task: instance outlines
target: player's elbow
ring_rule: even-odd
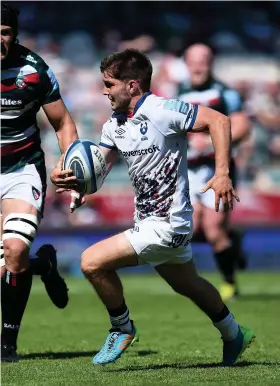
[[[220,131],[221,129],[227,132],[230,132],[231,130],[231,122],[229,117],[223,114],[213,110],[212,110],[210,115],[209,113],[209,131],[218,130]]]
[[[231,122],[232,137],[234,141],[239,141],[247,139],[250,136],[251,128],[250,122],[248,118],[245,114],[240,112],[240,113],[231,114],[230,118]]]
[[[212,140],[215,138],[222,137],[226,137],[231,139],[232,135],[231,130],[231,123],[230,118],[220,113],[216,112],[213,114],[209,120],[209,133],[212,138]]]

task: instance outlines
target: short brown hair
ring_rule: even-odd
[[[145,54],[135,49],[127,49],[121,52],[117,52],[107,55],[102,61],[100,67],[101,73],[107,72],[114,78],[124,81],[133,79],[138,80],[141,90],[145,92],[150,90],[150,86],[152,73],[153,69],[150,61]]]

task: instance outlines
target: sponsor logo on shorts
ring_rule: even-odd
[[[160,150],[159,146],[153,145],[154,146],[144,149],[140,149],[129,151],[121,151],[121,153],[125,158],[139,156],[150,154],[157,152],[161,151]]]
[[[39,190],[34,187],[32,187],[32,191],[34,199],[37,201],[40,197],[41,194]]]
[[[174,235],[172,238],[172,242],[168,245],[173,248],[177,248],[181,246],[182,245],[186,246],[187,245],[190,243],[190,240],[189,240],[187,235],[182,235],[178,234],[180,235]]]
[[[130,228],[129,230],[132,235],[134,232],[139,232],[139,226],[137,225],[135,225],[134,228]]]

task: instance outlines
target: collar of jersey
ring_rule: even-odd
[[[135,115],[138,110],[142,105],[148,96],[152,94],[151,92],[146,92],[138,101],[135,106],[134,109],[133,113],[129,113],[129,114],[125,112],[118,113],[114,113],[113,112],[112,117],[117,119],[118,123],[126,122],[127,118],[131,118]]]

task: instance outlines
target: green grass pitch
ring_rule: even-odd
[[[116,363],[104,366],[96,366],[91,363],[92,356],[102,345],[106,336],[109,324],[106,312],[87,282],[83,279],[69,279],[70,299],[68,307],[64,310],[57,310],[48,299],[40,280],[35,280],[20,334],[18,353],[23,356],[19,364],[1,364],[2,385],[120,385],[276,385],[280,385],[280,272],[276,273],[248,273],[240,275],[240,287],[243,297],[228,304],[240,323],[253,329],[258,337],[250,349],[246,350],[240,363],[232,368],[224,368],[220,366],[222,344],[219,334],[208,319],[191,302],[175,294],[157,275],[144,275],[134,276],[122,275],[127,303],[130,309],[131,316],[135,321],[140,333],[140,342],[131,347]],[[219,283],[218,275],[205,275],[215,284]]]

